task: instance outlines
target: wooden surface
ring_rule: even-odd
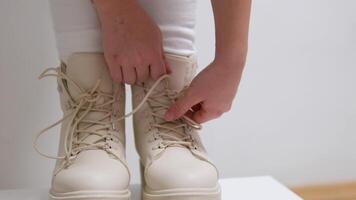
[[[349,183],[342,183],[323,185],[307,186],[303,187],[293,188],[292,190],[304,199],[307,200],[356,200],[356,182],[351,182]]]

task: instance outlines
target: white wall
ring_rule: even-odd
[[[239,92],[232,111],[220,119],[205,125],[202,136],[211,155],[219,167],[222,177],[247,176],[270,174],[285,183],[291,185],[356,179],[356,42],[356,15],[354,11],[356,2],[352,0],[303,0],[297,1],[275,0],[256,0],[253,4],[253,12],[251,24],[250,47],[248,61]],[[54,79],[39,81],[35,79],[44,67],[57,65],[55,46],[47,1],[3,0],[0,3],[0,90],[1,94],[0,117],[0,188],[47,187],[54,162],[42,158],[33,151],[31,146],[32,139],[38,130],[61,117],[59,108]],[[197,33],[200,64],[201,69],[212,60],[214,51],[212,16],[209,1],[199,1]],[[138,182],[137,155],[133,149],[131,123],[128,119],[127,133],[128,137],[128,160],[134,175],[133,182]],[[55,155],[58,136],[55,128],[49,136],[43,137],[41,148]]]

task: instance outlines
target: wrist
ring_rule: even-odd
[[[225,50],[223,51],[216,51],[215,55],[214,62],[222,65],[229,68],[243,68],[245,64],[246,60],[247,50],[233,50],[227,51],[229,50]]]
[[[230,60],[224,59],[217,59],[217,58],[213,60],[213,62],[208,66],[214,68],[217,70],[221,76],[231,80],[232,77],[233,79],[234,80],[239,81],[240,78],[244,68],[244,65],[242,64],[238,64],[235,62],[231,62]]]

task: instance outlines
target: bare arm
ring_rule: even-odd
[[[251,4],[251,0],[211,0],[214,12],[216,35],[216,45],[215,58],[212,63],[197,75],[192,82],[184,95],[173,104],[164,117],[168,120],[174,120],[187,113],[188,110],[193,109],[194,111],[190,115],[196,122],[201,123],[220,117],[225,112],[230,111],[240,81],[246,58],[248,42],[248,33],[250,13]]]
[[[232,61],[239,65],[239,67],[243,67],[246,58],[248,43],[248,37],[249,23],[251,4],[251,0],[211,0],[213,8],[215,21],[216,39],[216,59],[227,59]]]

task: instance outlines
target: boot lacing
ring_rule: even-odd
[[[111,151],[112,146],[110,145],[109,141],[117,143],[120,141],[117,135],[118,130],[113,129],[112,121],[113,111],[110,109],[115,101],[114,95],[104,93],[98,90],[101,80],[98,80],[93,88],[88,93],[83,89],[64,73],[60,71],[60,68],[48,68],[39,76],[39,80],[45,77],[53,76],[67,81],[67,83],[72,85],[81,92],[77,99],[72,101],[70,104],[70,108],[72,110],[59,120],[51,125],[45,128],[36,135],[34,142],[34,149],[42,156],[52,159],[65,159],[65,165],[70,164],[73,158],[82,151],[96,149],[102,149],[119,160],[118,156]],[[41,135],[45,133],[50,129],[56,126],[68,118],[71,120],[65,128],[64,147],[65,152],[63,156],[52,156],[41,152],[37,147],[37,141]],[[105,114],[101,118],[93,120],[85,119],[85,117],[91,112],[100,112]],[[96,135],[99,138],[87,143],[85,139],[92,135]],[[103,99],[103,104],[98,102]],[[51,71],[56,73],[48,73]]]
[[[177,120],[171,121],[165,121],[162,115],[157,114],[157,111],[164,109],[167,110],[171,104],[181,93],[174,92],[166,87],[163,93],[153,93],[157,87],[163,80],[168,78],[170,75],[163,75],[154,83],[150,89],[144,87],[146,94],[140,103],[130,112],[116,119],[112,118],[115,115],[111,109],[105,108],[115,103],[115,97],[111,94],[106,94],[98,90],[100,83],[99,79],[93,88],[88,93],[58,68],[48,68],[39,76],[39,80],[45,77],[53,76],[65,80],[81,92],[77,100],[73,101],[72,110],[62,118],[56,122],[40,131],[36,136],[33,143],[34,149],[41,155],[47,158],[54,159],[61,159],[65,160],[63,167],[70,165],[72,160],[82,151],[96,149],[101,149],[112,155],[116,158],[120,160],[118,156],[111,151],[111,147],[108,141],[113,141],[118,143],[120,139],[116,136],[118,130],[114,130],[114,124],[134,114],[143,106],[145,102],[154,102],[159,105],[152,107],[151,113],[154,117],[162,119],[163,123],[154,123],[150,126],[160,129],[158,135],[163,140],[161,144],[158,148],[163,148],[175,145],[182,145],[190,148],[194,148],[193,144],[194,140],[192,136],[186,130],[197,129],[201,129],[201,125],[195,122],[187,116],[183,116]],[[50,129],[58,125],[70,116],[70,122],[66,128],[64,146],[65,154],[62,156],[54,156],[43,153],[37,148],[37,142],[40,137]],[[92,111],[106,113],[101,119],[93,120],[84,119]],[[83,140],[91,135],[99,136],[98,140],[88,143]],[[100,98],[110,99],[100,105],[96,104]],[[169,99],[169,104],[159,100],[163,98]],[[89,131],[88,128],[95,126],[95,129]],[[112,120],[107,120],[109,117]],[[55,73],[48,73],[52,71]],[[81,137],[79,139],[79,133]],[[87,134],[84,136],[81,134]],[[172,126],[167,126],[169,124]]]
[[[153,128],[158,128],[157,134],[154,138],[154,140],[161,139],[162,141],[159,146],[153,149],[159,148],[160,149],[165,148],[171,146],[184,146],[190,148],[197,149],[193,136],[190,134],[193,129],[201,129],[201,125],[197,123],[185,115],[178,119],[173,121],[166,121],[162,113],[165,113],[174,102],[179,97],[183,94],[186,88],[184,88],[181,92],[177,92],[169,89],[168,84],[168,79],[163,84],[163,89],[154,93],[152,92],[145,101],[147,101],[150,106],[151,110],[150,114],[155,118],[155,122],[150,124]],[[147,95],[151,90],[154,90],[158,87],[155,85],[148,89],[145,85],[142,86]],[[160,83],[163,79],[168,78],[168,75],[165,75],[155,83]]]

